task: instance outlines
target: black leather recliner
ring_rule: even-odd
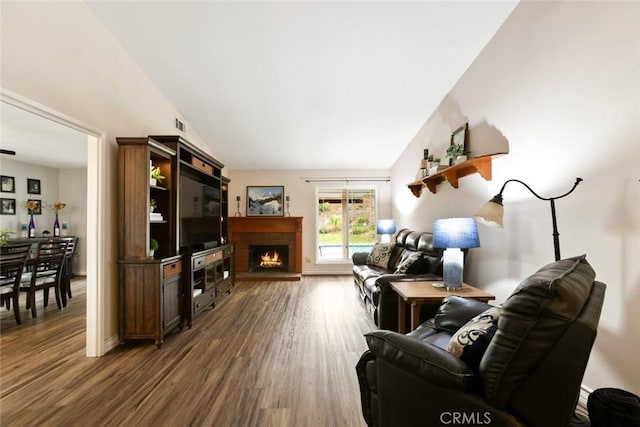
[[[364,353],[356,367],[360,388],[363,416],[369,426],[427,426],[450,425],[535,426],[569,426],[577,404],[581,383],[594,340],[604,299],[605,284],[595,281],[595,272],[582,256],[551,263],[523,281],[501,307],[496,331],[480,360],[477,370],[446,350],[450,337],[470,319],[487,309],[490,305],[456,296],[448,297],[440,307],[435,317],[423,323],[414,331],[406,335],[388,331],[375,331],[366,335],[369,350]]]

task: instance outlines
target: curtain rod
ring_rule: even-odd
[[[342,177],[317,177],[315,178],[304,178],[306,183],[317,182],[344,182],[348,183],[353,182],[389,182],[391,177],[358,177],[354,178]]]

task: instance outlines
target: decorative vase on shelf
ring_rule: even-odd
[[[35,224],[33,216],[33,213],[31,213],[30,216],[30,220],[28,226],[28,237],[30,238],[34,238],[35,236]]]
[[[55,219],[53,227],[53,233],[54,237],[60,237],[60,225],[58,215],[58,214],[56,211],[55,218]]]

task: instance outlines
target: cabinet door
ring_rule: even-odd
[[[162,285],[163,299],[162,307],[163,313],[163,329],[165,333],[181,324],[182,320],[183,303],[182,302],[183,295],[181,277],[182,279],[182,261],[177,261],[163,265],[162,269],[163,279]]]
[[[180,326],[182,318],[182,303],[181,276],[177,275],[168,280],[165,281],[163,285],[163,317],[164,323],[163,328],[165,333],[174,328]]]

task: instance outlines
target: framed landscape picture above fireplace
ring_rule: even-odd
[[[284,186],[247,186],[247,206],[246,210],[247,216],[284,216],[283,202],[284,198]]]

